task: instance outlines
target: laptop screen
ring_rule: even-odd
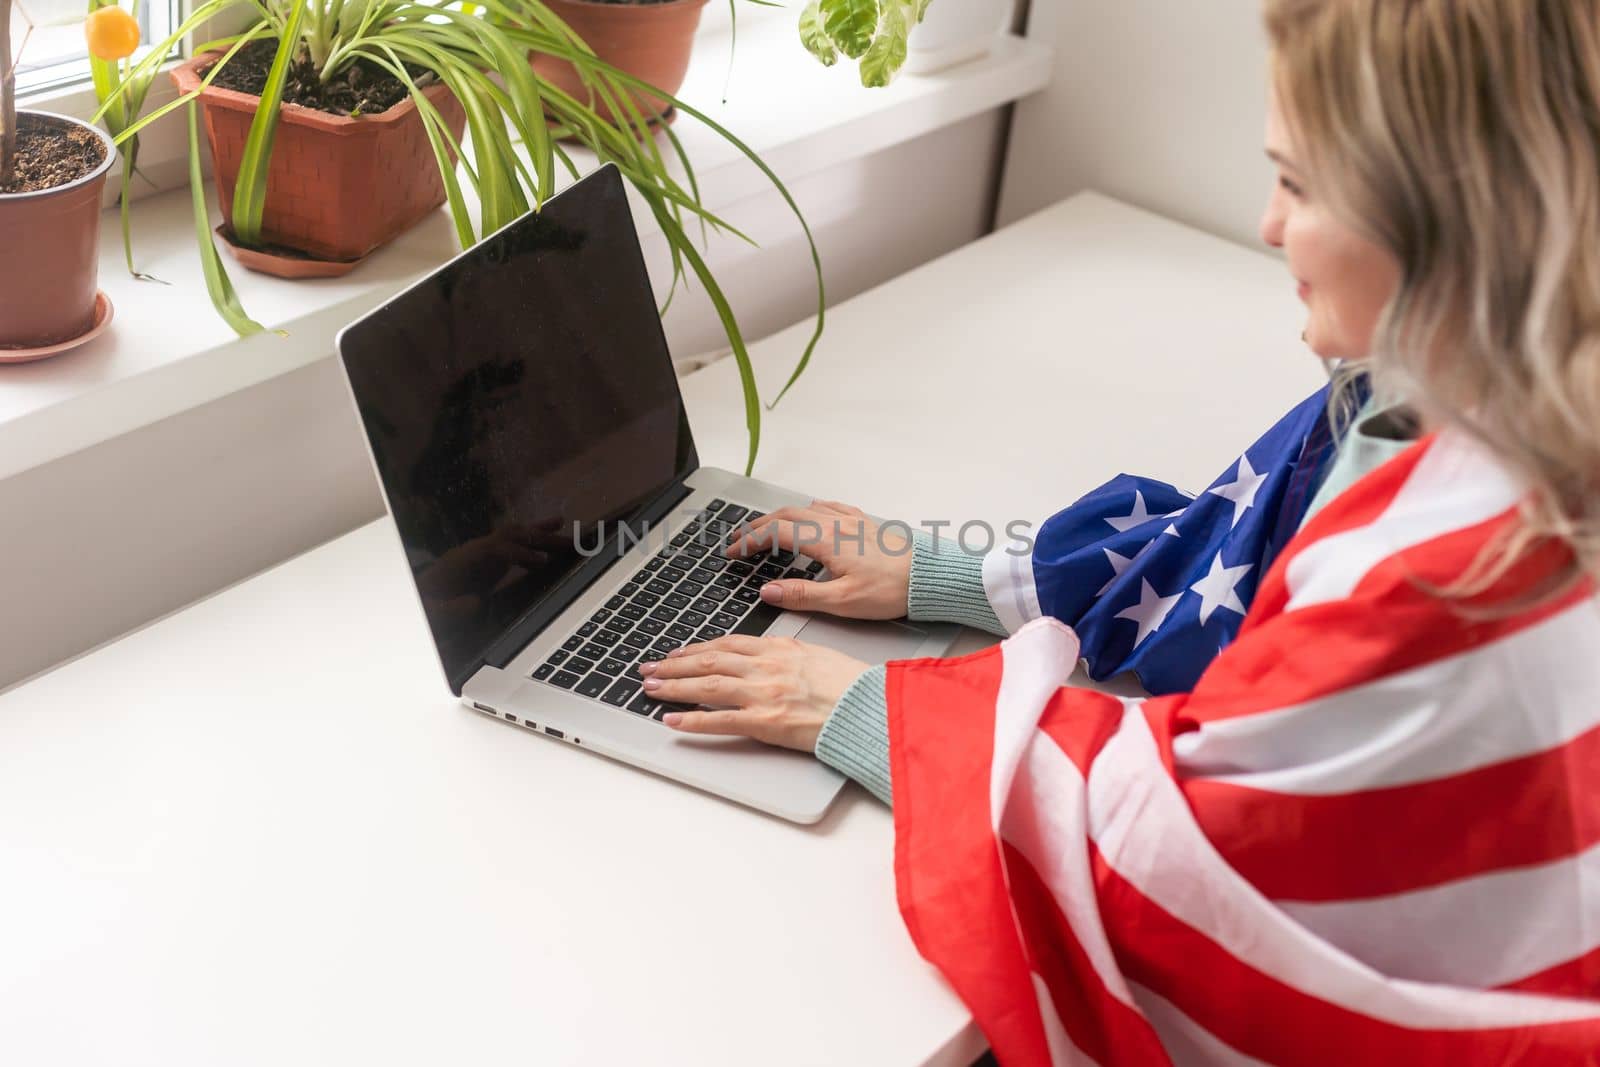
[[[621,178],[609,165],[465,254],[344,332],[339,348],[382,483],[448,678],[457,690],[494,640],[577,570],[619,523],[635,519],[649,501],[697,465],[689,429]]]

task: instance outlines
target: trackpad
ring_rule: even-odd
[[[834,649],[871,664],[912,657],[927,636],[926,632],[914,626],[892,621],[866,621],[819,616],[809,619],[795,636],[799,640]]]

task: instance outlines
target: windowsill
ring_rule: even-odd
[[[0,478],[12,475],[326,358],[337,330],[460,251],[444,209],[382,249],[346,278],[291,283],[249,273],[223,254],[244,306],[259,323],[289,332],[239,339],[213,312],[201,274],[188,189],[178,189],[139,200],[133,211],[135,265],[171,284],[134,281],[126,272],[117,214],[107,212],[102,231],[100,285],[115,305],[115,320],[107,333],[79,349],[40,363],[0,367]],[[802,49],[787,18],[742,22],[728,104],[720,103],[727,72],[725,39],[706,34],[681,95],[738,135],[786,182],[894,146],[1031,94],[1047,84],[1052,63],[1048,47],[1016,37],[1001,39],[989,56],[933,75],[901,77],[889,90],[862,90],[853,65],[822,69]],[[685,117],[675,126],[696,169],[704,204],[714,213],[772,187],[760,173],[717,135]],[[642,235],[656,233],[654,218],[636,202],[635,217]],[[580,171],[594,167],[592,155],[573,154]]]

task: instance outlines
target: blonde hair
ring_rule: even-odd
[[[1400,266],[1401,282],[1378,322],[1368,363],[1380,396],[1404,396],[1428,425],[1455,425],[1473,434],[1522,475],[1531,487],[1518,530],[1479,567],[1474,585],[1484,589],[1535,548],[1556,539],[1570,547],[1574,560],[1547,593],[1600,572],[1600,23],[1593,0],[1265,0],[1264,18],[1273,53],[1273,80],[1312,192],[1343,221],[1393,253]]]

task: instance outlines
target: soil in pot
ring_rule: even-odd
[[[283,96],[284,102],[342,116],[370,115],[382,113],[410,98],[407,86],[388,71],[362,58],[327,83],[321,82],[315,65],[302,54],[291,62],[286,78]],[[259,95],[266,83],[278,46],[276,40],[262,40],[246,45],[218,74],[212,85],[251,95]],[[422,68],[408,66],[407,70],[420,85],[432,80],[431,73]]]
[[[90,131],[78,125],[58,122],[36,115],[22,114],[18,116],[17,149],[12,181],[0,183],[0,195],[37,192],[68,184],[93,172],[105,159],[104,143]]]

